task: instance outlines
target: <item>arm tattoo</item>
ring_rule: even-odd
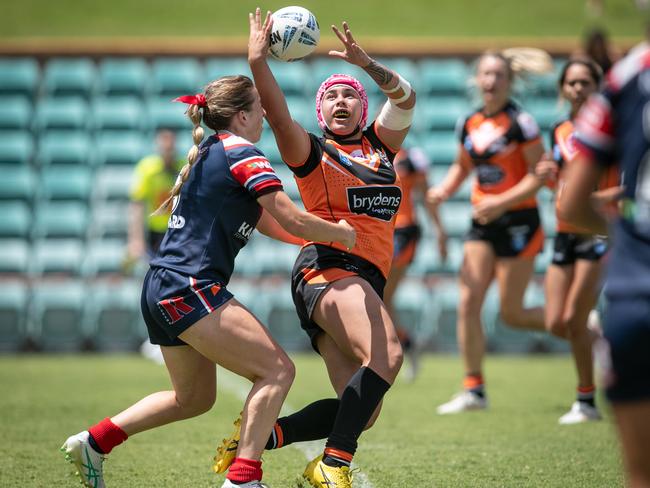
[[[389,69],[377,62],[372,60],[370,64],[363,68],[380,87],[387,85],[394,77],[394,73]]]

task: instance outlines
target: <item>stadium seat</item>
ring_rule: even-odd
[[[0,99],[0,130],[29,130],[32,118],[32,105],[29,99],[23,96],[2,96]]]
[[[224,76],[229,76],[241,74],[252,78],[249,66],[246,57],[216,57],[214,58],[210,58],[205,61],[204,80],[203,84],[207,84],[212,81]]]
[[[432,340],[432,345],[435,351],[454,352],[458,350],[457,341],[457,309],[459,301],[459,292],[457,283],[454,281],[444,281],[437,284],[432,291],[432,300],[436,301],[439,312],[437,316],[437,323]]]
[[[111,130],[141,130],[146,122],[146,115],[144,109],[144,105],[140,99],[136,97],[115,96],[109,97],[95,98],[92,104],[92,125],[94,129],[98,131]]]
[[[367,74],[357,67],[345,62],[346,61],[324,56],[313,58],[309,66],[310,78],[306,80],[309,84],[307,93],[308,97],[315,97],[320,84],[331,75],[337,73],[348,74],[358,79],[363,85],[367,91],[368,95],[381,93],[376,83]]]
[[[288,281],[282,280],[277,285],[264,287],[259,293],[267,296],[270,303],[267,320],[267,324],[274,338],[280,343],[282,347],[289,351],[294,351],[305,350],[311,347],[307,335],[302,332],[291,294],[290,287]]]
[[[99,63],[98,78],[98,89],[99,93],[110,96],[119,95],[133,95],[142,96],[146,89],[149,79],[149,69],[145,60],[140,58],[105,58]]]
[[[305,80],[309,78],[309,69],[306,63],[286,63],[269,59],[269,65],[279,85],[286,96],[294,96],[313,95],[306,92]]]
[[[439,261],[439,265],[438,272],[451,274],[455,275],[458,274],[461,268],[464,254],[464,241],[462,237],[448,239],[447,246],[448,255],[445,262]]]
[[[20,200],[30,203],[35,191],[35,180],[33,172],[29,166],[0,165],[0,173],[2,176],[0,179],[0,200]]]
[[[57,280],[55,281],[41,282],[34,286],[31,305],[31,335],[37,346],[46,351],[77,351],[83,348],[88,337],[84,322],[85,305],[89,296],[84,283],[76,280]]]
[[[12,58],[4,57],[0,59],[0,95],[23,95],[31,97],[35,94],[40,80],[40,72],[38,64],[35,58],[31,57],[27,58]]]
[[[433,164],[438,165],[450,165],[455,159],[457,155],[459,143],[453,131],[445,131],[443,132],[432,132],[422,135],[421,144],[422,149],[426,152]]]
[[[438,302],[431,299],[431,295],[429,290],[424,283],[418,280],[406,280],[398,287],[394,300],[394,305],[399,318],[398,324],[408,330],[411,336],[417,344],[423,344],[429,341],[435,333],[437,326],[437,318],[440,312],[437,308]]]
[[[109,131],[98,134],[96,141],[96,153],[94,158],[94,162],[98,167],[118,165],[125,166],[132,169],[139,160],[145,155],[146,143],[146,139],[141,132],[137,131],[121,132],[123,131]]]
[[[129,200],[131,183],[133,176],[133,168],[125,166],[107,166],[97,170],[95,181],[95,189],[94,196],[97,201],[114,200],[120,200],[125,201]]]
[[[0,214],[2,217],[2,225],[0,225],[0,237],[7,238],[5,237],[27,238],[31,230],[32,222],[32,215],[27,203],[20,201],[9,201],[7,202],[0,202]]]
[[[119,238],[125,241],[128,233],[128,204],[124,201],[114,201],[112,202],[98,201],[93,206],[90,230],[90,236],[96,239],[115,238]]]
[[[7,164],[26,165],[30,163],[35,151],[35,144],[32,135],[26,131],[4,131],[0,133],[0,164]]]
[[[471,224],[471,218],[472,210],[469,202],[463,202],[447,201],[440,206],[440,216],[447,233],[451,237],[463,237],[469,229]]]
[[[31,259],[29,265],[29,273],[33,276],[37,278],[47,274],[58,274],[76,276],[81,274],[84,254],[84,249],[83,242],[78,239],[39,239],[33,244]]]
[[[548,130],[557,122],[562,119],[565,115],[556,98],[539,98],[535,99],[529,99],[523,104],[524,109],[530,113],[543,131]],[[548,138],[545,138],[544,145],[548,145]]]
[[[548,202],[541,202],[538,207],[539,209],[541,222],[545,233],[547,237],[551,237],[555,235],[556,232],[557,220],[555,204],[555,201],[550,201]]]
[[[147,100],[146,104],[147,118],[147,122],[150,129],[155,130],[161,129],[182,130],[191,131],[192,127],[192,123],[185,114],[188,105],[177,102],[173,102],[171,97],[160,98],[152,97]]]
[[[289,95],[286,98],[287,104],[292,117],[295,120],[306,130],[313,133],[320,134],[320,129],[318,126],[315,108],[315,103],[313,97],[306,98],[301,96]],[[269,132],[273,138],[272,132],[270,130]]]
[[[236,278],[229,283],[228,288],[230,292],[234,295],[237,300],[245,306],[266,326],[268,325],[268,315],[270,304],[269,297],[261,292],[262,291],[257,281],[248,279],[238,279]]]
[[[453,201],[466,202],[470,201],[472,187],[474,176],[470,174],[462,184],[455,194],[450,197]],[[428,176],[429,185],[438,186],[444,181],[450,166],[435,165],[429,169]]]
[[[140,307],[141,282],[133,280],[121,280],[117,282],[101,282],[94,284],[90,290],[90,304],[88,318],[88,322],[91,326],[90,333],[94,347],[101,351],[123,351],[136,350],[141,343],[146,333],[146,329],[142,323]]]
[[[86,235],[88,220],[88,216],[87,207],[85,203],[71,201],[67,202],[49,202],[40,204],[36,207],[32,234],[34,238],[60,238],[71,237],[84,239]]]
[[[87,245],[85,258],[82,271],[85,276],[92,278],[99,275],[112,274],[121,274],[124,268],[124,264],[126,255],[126,244],[124,240],[120,239],[107,239],[103,240],[91,240]]]
[[[419,101],[413,126],[415,130],[422,132],[435,131],[453,131],[460,118],[466,116],[469,112],[469,105],[464,99],[455,97],[430,97]]]
[[[82,166],[65,166],[61,165],[42,169],[39,189],[39,198],[43,200],[74,200],[87,201],[91,191],[92,184],[91,173],[89,168]]]
[[[14,352],[19,350],[25,345],[27,337],[27,327],[26,318],[29,300],[29,293],[27,285],[20,281],[2,281],[0,284],[0,352]]]
[[[153,61],[151,69],[151,78],[150,87],[153,94],[171,98],[182,95],[195,94],[201,90],[204,77],[203,71],[201,66],[197,60],[193,58],[159,58]]]
[[[256,145],[265,155],[272,165],[275,171],[282,171],[281,167],[285,166],[283,162],[272,131],[269,129],[267,130],[263,130],[262,136],[260,140]]]
[[[52,58],[46,64],[43,75],[43,88],[46,94],[58,96],[65,95],[78,95],[89,98],[93,90],[95,82],[96,69],[92,60],[88,58]]]
[[[554,251],[554,238],[547,238],[544,243],[544,247],[542,253],[536,256],[535,261],[535,272],[541,274],[545,273],[552,260],[553,255]]]
[[[377,58],[378,62],[383,64],[397,73],[410,83],[415,90],[417,91],[421,85],[420,74],[420,70],[418,64],[414,61],[406,57],[393,56],[391,57],[381,57]]]
[[[40,138],[36,159],[37,164],[44,166],[58,164],[63,164],[68,165],[72,164],[79,165],[84,165],[92,162],[92,149],[90,139],[86,132],[72,131],[49,131]]]
[[[260,275],[266,275],[281,274],[286,276],[290,275],[299,250],[296,246],[280,243],[260,234],[255,236],[256,244],[254,247],[254,259],[259,269]]]
[[[0,276],[11,274],[15,274],[19,275],[27,272],[30,259],[30,250],[28,241],[24,239],[0,239],[0,248],[3,252],[0,252]]]
[[[60,97],[56,98],[47,98],[40,101],[36,108],[34,119],[34,130],[40,132],[46,130],[58,129],[73,130],[87,130],[90,117],[90,112],[88,104],[84,99],[77,97]]]
[[[422,88],[422,95],[441,95],[450,94],[463,95],[467,92],[468,80],[470,74],[468,69],[463,61],[456,59],[430,59],[420,60],[420,85]]]

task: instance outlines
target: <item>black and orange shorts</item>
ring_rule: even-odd
[[[543,250],[544,234],[541,225],[539,213],[537,208],[508,211],[493,222],[483,225],[472,219],[472,226],[465,238],[466,241],[486,241],[490,243],[497,257],[501,258],[522,257],[533,258]]]
[[[312,319],[312,314],[321,295],[333,282],[349,276],[359,276],[368,282],[382,300],[386,280],[382,273],[375,265],[360,257],[319,244],[313,244],[302,248],[296,260],[292,273],[292,296],[302,328],[308,335],[314,349],[318,352],[315,339],[322,330]]]
[[[561,232],[557,234],[554,240],[554,247],[553,251],[552,264],[560,266],[574,264],[577,260],[598,261],[608,252],[608,242],[606,238],[586,234],[568,233]]]
[[[399,228],[395,228],[394,232],[393,241],[394,246],[392,264],[395,266],[400,266],[405,267],[412,263],[414,259],[417,245],[421,235],[421,231],[419,225],[411,225]]]

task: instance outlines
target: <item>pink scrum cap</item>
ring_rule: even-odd
[[[353,88],[359,95],[362,105],[362,109],[361,118],[359,123],[359,127],[364,128],[366,124],[368,115],[368,98],[364,87],[358,80],[351,76],[344,74],[333,74],[324,81],[320,86],[316,95],[316,108],[318,124],[324,132],[328,129],[322,114],[322,99],[326,91],[334,85],[347,85]]]

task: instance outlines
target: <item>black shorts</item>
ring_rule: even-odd
[[[414,259],[417,243],[420,240],[421,232],[419,225],[411,225],[405,227],[395,228],[393,238],[394,249],[392,263],[399,266],[408,266]]]
[[[510,257],[534,257],[543,250],[544,236],[537,208],[508,211],[493,222],[483,225],[472,219],[472,226],[465,238],[466,241],[485,241],[490,243],[497,257],[505,258]]]
[[[610,365],[605,372],[606,393],[611,402],[644,401],[650,400],[650,297],[639,297],[609,297],[606,315],[604,332],[609,348]]]
[[[166,346],[186,345],[178,335],[207,315],[217,309],[233,297],[224,285],[214,280],[190,277],[165,268],[150,268],[145,277],[141,298],[141,308],[151,343]]]
[[[557,265],[573,265],[577,260],[598,261],[606,254],[608,248],[608,243],[606,238],[598,237],[586,234],[562,233],[557,234],[554,240],[554,248],[552,264]]]
[[[311,318],[318,299],[331,283],[343,278],[356,275],[367,281],[382,299],[386,279],[377,267],[363,258],[319,244],[313,244],[303,248],[297,258],[292,273],[292,296],[302,328],[308,335],[314,349],[318,352],[316,344],[316,337],[322,330]]]

